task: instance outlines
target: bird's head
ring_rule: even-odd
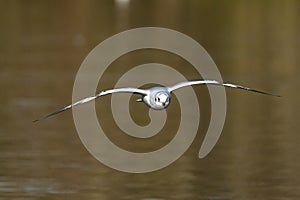
[[[169,94],[168,94],[165,92],[160,92],[156,94],[155,97],[154,101],[156,105],[157,106],[162,109],[166,108],[168,106],[170,102],[170,98]]]

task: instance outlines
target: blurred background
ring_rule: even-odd
[[[299,97],[300,31],[300,2],[295,0],[248,1],[244,0],[219,1],[215,0],[116,0],[34,1],[0,0],[0,189],[0,199],[136,199],[146,200],[179,199],[299,199],[300,174],[299,147]],[[171,165],[161,170],[144,174],[128,174],[116,171],[105,166],[91,156],[80,141],[74,125],[71,111],[37,123],[31,123],[34,119],[71,103],[73,85],[76,74],[83,60],[94,47],[109,37],[125,30],[146,26],[163,27],[179,31],[193,38],[203,46],[215,61],[224,80],[282,95],[284,97],[279,98],[250,93],[227,88],[227,116],[223,132],[213,151],[206,158],[199,160],[197,155],[210,119],[210,102],[206,87],[195,88],[201,103],[201,127],[193,144],[181,158]],[[116,78],[131,66],[149,62],[163,63],[186,72],[186,78],[200,78],[187,69],[188,63],[175,55],[152,50],[128,53],[112,64],[100,89],[112,87]],[[125,137],[115,134],[110,138],[118,145],[139,151],[140,140]],[[173,136],[167,131],[156,138],[147,142],[147,148],[159,148]],[[139,123],[148,123],[143,113],[145,109],[133,111],[135,120],[142,119]],[[99,110],[109,108],[109,97],[97,102]],[[105,123],[108,129],[114,130],[115,124]],[[103,110],[104,114],[110,115],[108,110]]]

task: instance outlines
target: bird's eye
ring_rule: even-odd
[[[159,102],[160,100],[160,98],[156,98],[158,99]]]

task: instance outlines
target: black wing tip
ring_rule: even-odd
[[[257,90],[253,90],[253,88],[251,91],[255,92],[266,95],[277,97],[283,97],[280,95],[270,93]]]
[[[33,119],[32,123],[35,123],[43,120],[53,115],[48,116],[50,115],[48,115],[34,120]]]
[[[279,97],[279,98],[283,96],[275,94],[265,93],[267,95],[275,97]]]
[[[56,111],[50,114],[44,116],[38,119],[31,121],[34,123],[35,123],[42,120],[46,119],[60,113],[65,111],[66,110],[68,109],[64,108],[63,109]]]
[[[280,95],[274,94],[270,94],[271,96],[278,97],[283,97]]]
[[[240,85],[232,84],[227,82],[223,82],[224,85],[229,85],[227,84],[234,85],[237,87],[235,88],[246,90],[252,92],[260,93],[260,94],[272,96],[277,97],[283,97],[280,95],[274,94],[258,90],[246,87]]]

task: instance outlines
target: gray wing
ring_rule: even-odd
[[[80,104],[86,103],[95,99],[101,96],[103,96],[114,93],[131,93],[143,95],[147,95],[148,94],[147,90],[140,89],[134,88],[115,88],[117,89],[112,89],[104,91],[101,91],[101,92],[97,94],[83,99],[76,102],[61,109],[49,114],[42,117],[33,121],[34,122],[36,122],[50,117],[54,115],[58,114],[67,110],[71,108]]]
[[[224,83],[213,80],[195,80],[193,81],[187,81],[178,83],[172,86],[167,87],[169,91],[170,92],[177,89],[187,86],[206,84],[209,85],[217,85],[221,86],[234,88],[241,89],[253,92],[255,92],[267,95],[278,96],[279,98],[279,95],[276,95],[269,93],[261,91],[246,87],[239,85],[228,83]]]

